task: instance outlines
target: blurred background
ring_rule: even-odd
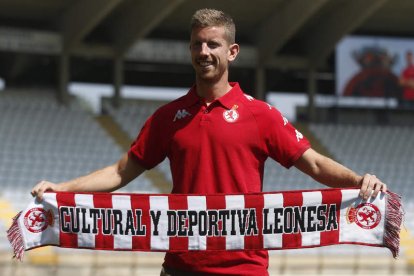
[[[23,262],[12,260],[12,252],[5,234],[14,215],[26,206],[31,188],[41,179],[58,182],[82,175],[117,161],[136,136],[147,117],[161,105],[186,93],[194,81],[188,48],[190,18],[194,11],[204,7],[221,9],[233,16],[237,27],[237,40],[242,50],[230,71],[230,80],[239,82],[244,91],[275,106],[310,139],[314,148],[360,173],[373,172],[390,186],[391,190],[402,195],[406,217],[401,237],[401,257],[395,261],[387,249],[358,246],[336,246],[302,250],[271,251],[270,275],[322,274],[365,275],[414,275],[414,156],[414,70],[412,56],[414,49],[414,1],[398,0],[228,0],[224,1],[178,0],[0,0],[0,275],[130,275],[159,275],[164,254],[75,250],[46,247],[28,252]],[[287,170],[271,160],[266,163],[264,191],[323,188],[295,169]],[[124,188],[123,192],[168,193],[172,187],[168,160]]]

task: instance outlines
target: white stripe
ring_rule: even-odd
[[[189,242],[189,250],[206,250],[207,248],[207,241],[206,236],[200,236],[198,227],[194,227],[196,228],[193,228],[194,236],[189,236],[188,240]],[[206,197],[204,196],[189,196],[187,197],[188,205],[188,210],[192,210],[197,211],[205,210],[207,209],[206,202]]]
[[[264,228],[275,230],[275,219],[274,208],[283,208],[283,196],[280,192],[280,194],[264,194],[264,208],[268,208],[269,212],[267,216],[267,224],[268,225],[263,225],[263,229]],[[273,233],[269,234],[263,234],[264,248],[282,248],[283,243],[282,242],[282,234],[276,234]],[[284,221],[278,221],[277,224],[282,224]],[[278,219],[283,219],[282,217]],[[263,223],[264,224],[264,220]]]
[[[322,202],[322,194],[319,190],[314,192],[304,192],[302,193],[303,197],[303,206],[313,206],[320,205]],[[305,232],[301,233],[302,237],[302,246],[309,246],[320,245],[320,232],[316,231],[312,232]],[[308,217],[308,212],[305,212],[304,222],[305,224],[305,228],[307,227]],[[315,225],[316,223],[316,211],[315,214],[312,214],[313,219],[312,220],[312,224]]]
[[[59,245],[60,243],[60,237],[59,232],[60,234],[59,221],[59,216],[58,212],[53,212],[54,219],[53,222],[53,226],[51,225],[48,226],[43,233],[40,238],[40,244],[38,245],[42,244]],[[44,200],[42,201],[43,207],[46,211],[53,210],[58,210],[57,208],[57,204],[56,193],[45,193],[44,196]]]
[[[44,200],[40,201],[36,199],[32,199],[32,202],[26,208],[19,217],[18,220],[19,227],[24,241],[24,247],[27,249],[47,244],[54,245],[60,245],[59,238],[60,229],[59,224],[59,216],[58,212],[53,212],[52,211],[58,210],[57,208],[56,193],[44,193]],[[43,209],[44,211],[49,212],[50,210],[53,214],[53,225],[47,224],[46,228],[41,232],[35,233],[31,232],[26,228],[25,223],[26,217],[33,208]],[[40,226],[44,226],[43,224]]]
[[[244,249],[244,235],[241,235],[238,221],[237,216],[236,217],[235,227],[236,233],[238,235],[230,235],[231,227],[232,229],[232,224],[231,219],[227,219],[226,222],[227,233],[226,242],[226,248],[227,250],[236,249]],[[228,195],[230,196],[225,196],[226,204],[226,209],[229,210],[240,209],[244,209],[245,207],[244,195]]]
[[[370,197],[367,201],[363,201],[359,196],[359,190],[342,190],[342,200],[340,214],[340,233],[339,242],[354,242],[376,244],[383,244],[384,231],[385,223],[385,207],[386,203],[384,193],[382,193],[374,199]],[[375,228],[369,229],[365,229],[359,226],[354,222],[348,222],[347,217],[347,212],[350,206],[354,208],[363,203],[369,203],[375,205],[379,210],[381,214],[381,219],[379,223]]]
[[[89,248],[94,248],[95,246],[95,235],[92,233],[82,233],[83,223],[83,217],[84,216],[80,215],[79,222],[80,226],[78,236],[77,234],[78,243],[78,247]],[[93,198],[93,195],[89,194],[75,194],[75,201],[76,207],[94,208]],[[86,215],[85,218],[85,227],[89,227],[92,231],[93,220],[90,215]]]
[[[126,227],[127,214],[127,210],[131,210],[131,199],[129,195],[113,195],[112,198],[112,208],[122,210],[122,231],[125,231]],[[132,236],[130,232],[128,235],[120,235],[119,233],[116,235],[114,235],[114,249],[132,249]]]
[[[167,235],[168,228],[167,211],[169,207],[168,196],[150,196],[150,210],[154,211],[155,215],[159,211],[161,211],[161,214],[158,225],[158,229],[159,235],[152,235],[155,228],[154,221],[155,220],[151,219],[151,250],[169,250],[169,238]]]

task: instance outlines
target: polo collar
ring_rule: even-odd
[[[233,107],[238,99],[243,93],[240,87],[238,82],[230,82],[232,89],[224,95],[216,100],[217,101],[226,108],[229,109],[233,108]],[[196,91],[196,84],[195,86],[194,84],[185,97],[185,102],[186,106],[190,106],[200,102],[203,98],[199,97]]]
[[[227,93],[221,97],[216,100],[221,103],[224,107],[228,109],[232,109],[238,100],[241,94],[242,96],[243,94],[243,93],[239,85],[239,83],[235,82],[230,83],[230,84],[233,88]]]

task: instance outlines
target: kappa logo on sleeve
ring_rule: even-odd
[[[53,226],[54,218],[53,219],[53,214],[51,210],[47,211],[42,208],[33,208],[26,212],[26,213],[24,217],[24,224],[27,229],[31,232],[34,233],[38,233],[44,231],[49,225]]]
[[[191,114],[185,109],[180,109],[182,110],[177,110],[177,111],[173,120],[174,123],[177,120],[179,120],[189,116],[191,116]]]
[[[303,134],[296,129],[295,128],[296,137],[298,142],[302,139],[304,138]]]
[[[252,101],[254,100],[254,97],[250,96],[251,95],[244,94],[244,96],[245,96],[247,100]]]

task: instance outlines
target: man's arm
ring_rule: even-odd
[[[312,149],[308,149],[295,163],[296,168],[309,175],[317,181],[327,186],[336,188],[355,187],[360,188],[360,196],[367,200],[371,196],[376,197],[380,191],[386,192],[387,186],[374,175],[368,174],[361,176],[351,170],[329,158],[318,153]]]
[[[116,190],[126,185],[145,171],[137,162],[129,157],[127,153],[125,153],[120,160],[113,164],[84,176],[65,182],[57,184],[46,181],[42,181],[34,186],[31,192],[32,195],[37,197],[41,200],[45,191],[57,191],[84,192],[108,192]]]

